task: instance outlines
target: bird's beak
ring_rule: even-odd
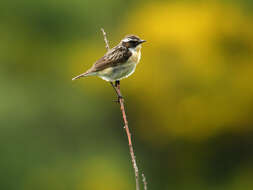
[[[140,40],[139,44],[146,42],[146,40]]]

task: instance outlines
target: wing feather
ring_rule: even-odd
[[[95,72],[103,70],[109,67],[112,67],[125,63],[132,54],[126,47],[122,46],[116,46],[116,47],[110,50],[101,58],[97,61],[95,63],[91,69],[90,68],[90,72]]]

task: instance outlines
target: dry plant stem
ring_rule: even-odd
[[[147,184],[146,179],[144,173],[142,173],[142,177],[144,186],[144,190],[147,190]]]
[[[124,103],[124,99],[123,98],[119,98],[120,108],[122,112],[124,122],[125,126],[124,126],[128,139],[130,153],[132,161],[132,163],[135,173],[136,186],[136,190],[139,190],[139,176],[138,172],[139,174],[138,168],[137,166],[135,157],[133,148],[131,139],[131,135],[129,130],[128,123],[125,111]],[[120,86],[119,83],[116,87],[117,93],[118,95],[121,94],[120,91]]]
[[[101,28],[102,34],[103,32],[104,39],[106,46],[107,51],[109,51],[110,47],[109,49],[109,44],[107,39],[106,34],[103,28]]]
[[[129,148],[132,161],[133,168],[134,168],[136,184],[136,190],[139,190],[139,173],[138,168],[136,162],[136,161],[132,144],[130,131],[129,130],[128,123],[125,111],[124,102],[123,97],[119,98],[120,107],[122,114],[124,122],[124,126],[128,139]],[[104,40],[106,44],[107,51],[109,51],[109,44],[107,39],[106,34],[103,28],[101,28],[102,34],[103,32]],[[120,94],[121,95],[120,89],[120,85],[118,84],[117,84],[114,89],[115,89],[119,97]]]

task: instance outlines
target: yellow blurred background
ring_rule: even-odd
[[[113,101],[116,97],[110,85],[101,79],[92,77],[72,82],[72,77],[83,72],[106,52],[104,41],[100,28],[105,29],[111,47],[115,46],[127,34],[136,34],[147,41],[142,47],[142,59],[134,74],[121,82],[121,88],[126,104],[126,109],[133,138],[137,162],[140,170],[145,172],[149,189],[208,190],[251,190],[253,186],[253,116],[253,2],[246,0],[222,0],[218,1],[184,0],[159,1],[143,0],[136,1],[112,0],[101,1],[75,0],[71,1],[37,0],[8,1],[2,0],[0,4],[0,83],[1,87],[0,126],[0,189],[17,190],[53,190],[57,189],[88,190],[119,190],[134,189],[134,175],[128,150],[127,140],[119,107]]]

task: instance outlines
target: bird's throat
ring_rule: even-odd
[[[141,45],[140,45],[135,48],[129,48],[129,49],[132,54],[132,55],[129,59],[129,61],[133,62],[137,64],[139,63],[141,56]]]

